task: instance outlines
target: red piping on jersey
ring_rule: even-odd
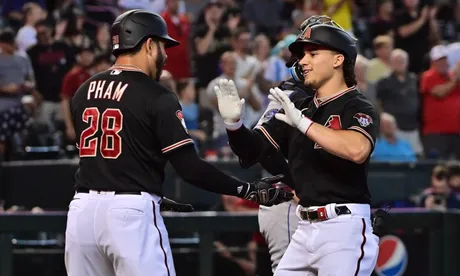
[[[159,237],[159,241],[161,249],[164,255],[164,261],[167,271],[167,275],[169,276],[171,275],[170,272],[168,265],[167,259],[167,255],[165,250],[163,246],[163,241],[162,236],[160,230],[157,225],[156,215],[155,202],[152,201],[153,210],[154,220],[154,225],[158,232]]]
[[[360,266],[361,262],[364,257],[364,248],[366,241],[365,230],[366,232],[366,224],[364,218],[362,218],[362,222],[363,226],[362,233],[363,241],[360,248],[361,250],[361,254],[359,258],[357,263],[357,267],[354,275],[357,276],[358,276],[360,268]]]
[[[319,107],[328,103],[340,97],[348,92],[349,92],[356,89],[355,85],[346,89],[341,92],[340,92],[334,96],[320,103],[318,101],[317,96],[317,92],[315,95],[313,100],[315,104],[316,107]]]

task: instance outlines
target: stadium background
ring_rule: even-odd
[[[75,146],[75,135],[68,117],[68,103],[80,83],[112,63],[110,24],[117,15],[126,9],[141,8],[164,14],[172,37],[182,42],[182,46],[169,50],[167,64],[161,81],[180,97],[187,126],[202,157],[241,179],[254,180],[266,173],[258,166],[243,171],[227,146],[221,120],[216,115],[212,87],[217,77],[226,76],[234,79],[247,100],[246,126],[254,125],[266,107],[268,88],[289,77],[285,62],[289,57],[286,47],[294,39],[301,21],[314,14],[326,14],[359,39],[360,54],[356,68],[359,89],[377,106],[382,115],[381,135],[372,159],[369,176],[374,208],[392,206],[387,238],[383,239],[376,275],[460,275],[460,266],[456,259],[460,239],[460,215],[455,214],[460,205],[460,167],[457,162],[460,143],[460,90],[456,83],[445,96],[433,98],[430,89],[459,75],[456,65],[459,60],[457,40],[460,36],[460,3],[455,0],[219,0],[214,1],[186,0],[64,0],[46,1],[2,0],[1,4],[0,33],[0,172],[0,275],[65,275],[62,252],[66,210],[73,193],[73,176],[78,164]],[[235,198],[207,193],[182,182],[169,166],[164,188],[168,197],[193,204],[199,212],[189,215],[165,214],[178,275],[270,275],[265,244],[257,232],[257,206]],[[431,71],[448,65],[450,75],[440,82]],[[402,38],[401,27],[408,24],[420,26]],[[407,74],[404,64],[404,56],[409,60]],[[415,13],[413,17],[408,16],[411,4]],[[398,82],[396,75],[408,76]]]

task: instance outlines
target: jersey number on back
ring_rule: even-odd
[[[122,139],[118,133],[123,129],[123,115],[119,109],[106,109],[101,115],[98,109],[94,107],[84,109],[82,116],[83,122],[91,124],[89,127],[82,131],[79,142],[80,148],[80,157],[95,157],[97,153],[98,147],[102,156],[107,159],[114,159],[118,158],[122,151]],[[101,137],[95,136],[100,127],[102,133]]]

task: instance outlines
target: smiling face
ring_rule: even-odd
[[[341,54],[327,48],[314,45],[306,45],[304,49],[304,56],[300,59],[299,63],[303,70],[304,74],[305,82],[304,80],[305,85],[310,86],[315,89],[317,89],[321,87],[335,75],[337,70],[342,64],[344,60],[344,56]]]

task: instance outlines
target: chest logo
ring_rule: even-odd
[[[373,123],[372,117],[366,114],[362,113],[357,113],[352,117],[355,118],[357,120],[361,127],[366,127]]]
[[[176,110],[176,117],[180,120],[183,127],[186,132],[188,133],[188,131],[186,126],[184,117],[182,111],[178,110],[177,112]]]
[[[328,119],[324,125],[325,127],[336,130],[341,130],[342,128],[341,120],[340,115],[330,115]],[[322,149],[322,147],[316,143],[314,145],[314,149]]]

